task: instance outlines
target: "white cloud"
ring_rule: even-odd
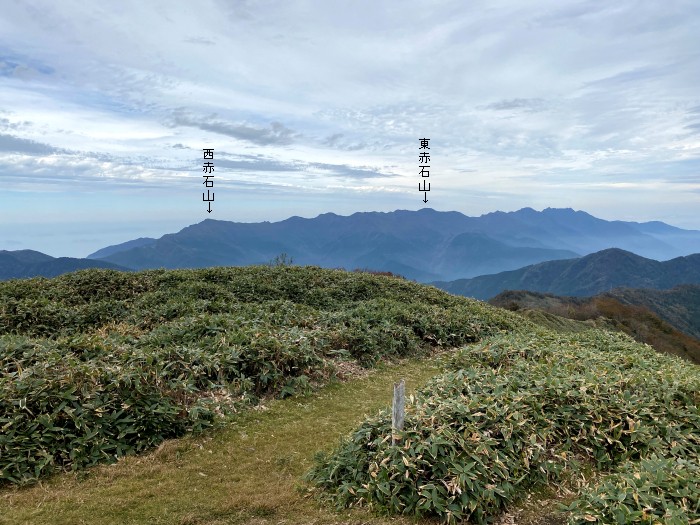
[[[654,199],[659,190],[675,196],[679,183],[693,176],[700,154],[700,105],[699,4],[690,0],[671,0],[662,4],[627,0],[611,4],[589,1],[540,0],[525,6],[516,0],[419,2],[321,2],[171,1],[104,3],[30,1],[5,4],[0,25],[0,125],[0,171],[6,191],[47,188],[64,180],[136,188],[140,185],[183,185],[197,169],[202,146],[221,152],[222,184],[245,183],[247,188],[294,188],[289,197],[305,192],[327,196],[311,213],[332,210],[352,188],[364,194],[372,187],[383,209],[393,209],[397,192],[411,198],[417,178],[417,139],[430,136],[434,145],[434,180],[436,208],[464,210],[463,195],[479,193],[480,212],[490,211],[493,198],[512,209],[543,201],[545,206],[565,205],[580,188],[578,179],[619,196],[633,188],[639,200]],[[246,209],[264,216],[267,203],[258,189]],[[583,210],[599,206],[596,194],[586,193],[591,206],[578,202]],[[687,198],[677,201],[691,215]],[[668,212],[677,213],[669,199]]]

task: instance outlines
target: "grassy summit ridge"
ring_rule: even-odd
[[[394,278],[315,268],[257,267],[186,270],[154,270],[126,274],[109,270],[87,270],[51,279],[41,278],[0,282],[0,482],[28,483],[61,469],[77,469],[145,450],[167,439],[213,425],[218,414],[254,403],[263,395],[288,396],[331,380],[344,362],[370,366],[385,357],[415,354],[434,346],[460,346],[524,323],[511,314],[472,300],[451,296],[437,289]]]
[[[498,335],[462,349],[451,357],[448,370],[430,381],[407,405],[406,425],[399,444],[391,445],[391,416],[388,410],[364,422],[329,455],[321,454],[307,478],[323,490],[320,494],[340,507],[362,505],[393,514],[438,515],[448,522],[466,518],[485,524],[504,509],[518,504],[532,489],[560,484],[571,477],[585,481],[584,473],[602,472],[594,483],[585,483],[567,509],[569,524],[598,523],[700,523],[700,369],[677,358],[658,353],[624,335],[593,330],[579,333],[559,334],[541,328]]]

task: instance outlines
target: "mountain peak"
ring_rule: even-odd
[[[0,250],[0,254],[5,254],[13,257],[21,261],[29,262],[33,262],[46,261],[54,259],[53,257],[38,251],[29,249],[24,249],[22,250],[9,251],[7,250]]]
[[[450,292],[487,300],[505,290],[522,290],[568,296],[589,296],[619,287],[664,289],[683,284],[700,284],[700,253],[697,257],[689,256],[662,262],[645,258],[628,251],[617,248],[610,248],[579,258],[544,262],[514,270],[444,283],[435,283],[440,287]]]
[[[688,237],[653,236],[633,227],[630,223],[605,221],[568,208],[549,208],[540,212],[528,207],[515,212],[496,212],[478,217],[470,217],[456,211],[439,211],[429,206],[414,210],[376,211],[357,212],[347,216],[329,212],[310,218],[295,216],[275,222],[232,222],[208,218],[179,232],[165,235],[158,240],[146,239],[116,246],[97,253],[100,259],[138,269],[158,267],[179,268],[264,264],[284,252],[300,265],[310,264],[325,267],[364,268],[401,274],[409,278],[426,281],[456,279],[514,269],[531,264],[588,254],[613,246],[655,258],[669,258],[691,252],[674,244],[700,242],[700,232],[690,232]]]
[[[644,258],[630,251],[615,247],[610,247],[589,255],[586,257],[597,257],[614,255],[615,256],[622,256],[620,255]]]

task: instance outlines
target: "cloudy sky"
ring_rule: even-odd
[[[700,229],[700,7],[698,0],[577,1],[548,0],[364,1],[250,1],[238,0],[99,2],[0,0],[0,249],[36,249],[55,256],[84,256],[104,246],[143,236],[158,237],[209,217],[246,222],[312,216],[331,211],[339,214],[430,207],[473,215],[520,208],[573,207],[606,219],[661,220],[680,227]],[[202,148],[214,148],[215,200],[211,216],[202,200]],[[419,190],[418,158],[420,138],[431,138],[430,191],[427,206]]]

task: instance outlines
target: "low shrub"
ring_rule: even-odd
[[[284,397],[308,391],[334,376],[334,359],[350,357],[368,367],[387,356],[409,355],[437,345],[459,344],[515,326],[516,318],[466,298],[458,298],[436,289],[388,277],[279,265],[273,266],[192,270],[154,270],[125,274],[109,270],[86,270],[52,279],[31,279],[0,282],[0,482],[29,483],[55,470],[80,468],[153,447],[165,439],[212,426],[216,415],[244,407],[264,396]]]
[[[399,445],[391,444],[391,417],[388,410],[366,421],[331,454],[320,454],[306,479],[322,490],[318,495],[340,507],[365,504],[385,513],[437,515],[449,523],[467,518],[483,524],[526,495],[528,490],[564,479],[581,468],[581,463],[594,463],[598,470],[615,472],[620,466],[651,468],[657,455],[684,466],[685,474],[638,485],[639,506],[659,499],[659,487],[667,486],[672,494],[666,501],[683,509],[689,518],[700,519],[696,471],[694,465],[700,455],[700,413],[698,409],[700,372],[677,359],[660,354],[623,336],[601,332],[561,335],[541,330],[491,337],[448,358],[448,371],[434,379],[408,402],[405,425]],[[572,506],[589,516],[601,516],[601,523],[637,523],[631,518],[627,521],[605,521],[605,503],[599,503],[601,494],[622,498],[623,490],[612,491],[606,485],[593,490]],[[627,509],[625,497],[617,502]],[[611,515],[622,516],[618,508]],[[613,476],[607,483],[618,483]]]
[[[570,505],[563,509],[571,513],[568,524],[579,525],[593,523],[648,524],[662,523],[670,525],[700,524],[700,464],[698,456],[685,458],[677,457],[660,457],[656,453],[637,462],[626,462],[616,472],[606,476],[597,485],[588,488]]]

